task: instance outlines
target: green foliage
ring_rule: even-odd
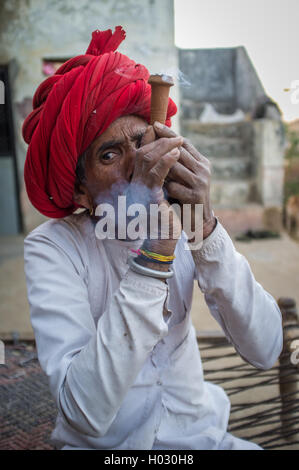
[[[285,169],[284,194],[284,204],[290,196],[299,194],[299,133],[294,130],[291,130],[287,124],[285,124],[286,137],[288,142],[288,146],[285,152],[285,158],[287,162]]]
[[[293,130],[290,130],[288,126],[286,124],[286,137],[288,141],[289,144],[287,150],[286,148],[285,157],[287,160],[291,160],[294,158],[299,158],[299,133]]]
[[[285,158],[287,162],[285,169],[284,194],[284,202],[285,204],[289,197],[295,195],[299,194],[299,133],[294,130],[291,130],[287,124],[285,124],[286,137],[288,142],[288,146],[285,152]]]
[[[286,203],[286,202],[290,196],[295,195],[299,195],[299,179],[296,181],[285,181],[284,188],[284,203]]]

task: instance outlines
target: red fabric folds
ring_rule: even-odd
[[[143,117],[148,123],[150,119],[150,106],[151,88],[147,81],[150,73],[143,65],[137,64],[126,56],[115,51],[125,37],[125,33],[121,26],[117,26],[114,33],[110,30],[93,32],[91,41],[85,55],[74,57],[61,66],[54,75],[48,78],[37,88],[33,100],[33,110],[24,122],[22,130],[25,142],[29,144],[24,169],[24,178],[28,196],[34,207],[47,217],[60,218],[71,214],[77,207],[73,201],[75,174],[78,157],[86,150],[95,139],[105,131],[114,120],[121,116],[133,114]],[[166,125],[171,126],[170,118],[177,112],[176,104],[169,98]]]

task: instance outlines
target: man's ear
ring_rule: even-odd
[[[90,196],[87,189],[83,184],[76,182],[74,188],[73,199],[76,204],[83,207],[87,208],[89,210],[93,208]]]

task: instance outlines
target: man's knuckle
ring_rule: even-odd
[[[206,167],[205,171],[208,178],[209,178],[211,177],[212,169],[210,164],[208,167]]]
[[[211,169],[212,163],[211,165],[211,161],[207,158],[208,157],[202,156],[203,161],[207,168],[210,169]]]
[[[169,142],[169,138],[164,137],[160,139],[161,148],[164,150],[168,149],[170,141]]]
[[[160,168],[164,168],[163,169],[167,167],[173,163],[175,159],[175,156],[171,155],[170,153],[166,153],[160,158],[159,163]]]
[[[201,180],[199,175],[196,174],[192,174],[189,179],[189,183],[191,187],[196,188],[197,188],[200,183]]]
[[[190,194],[190,198],[194,201],[198,200],[199,199],[199,195],[201,190],[198,188],[191,188],[189,194]]]
[[[152,168],[149,172],[149,177],[155,179],[159,176],[159,172],[158,172],[157,168]]]
[[[148,164],[152,161],[152,155],[149,151],[148,153],[145,153],[142,158],[145,163]]]
[[[195,171],[197,172],[195,173],[199,173],[201,171],[202,167],[200,161],[196,159],[193,159],[192,163]]]
[[[204,190],[205,189],[209,187],[209,178],[207,176],[203,176],[202,180],[201,181],[201,186]]]

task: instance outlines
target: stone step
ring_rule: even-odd
[[[224,101],[218,102],[220,101],[198,102],[191,100],[187,99],[181,96],[180,105],[180,113],[183,119],[201,120],[200,119],[206,108],[207,104],[213,107],[216,112],[220,114],[226,115],[232,115],[236,110],[235,104],[232,100],[228,101]]]
[[[255,181],[249,178],[248,179],[226,180],[212,179],[210,191],[211,199],[212,204],[214,208],[232,208],[241,207],[247,204],[251,201],[255,200],[256,196],[256,190]]]
[[[235,157],[246,156],[250,155],[250,148],[251,143],[235,137],[227,138],[229,137],[212,137],[200,134],[188,134],[188,138],[197,149],[204,155],[208,158],[218,157],[220,158]]]
[[[208,136],[213,137],[219,137],[238,138],[247,140],[251,139],[253,135],[252,122],[250,121],[242,121],[234,123],[223,124],[211,123],[202,123],[198,120],[190,119],[181,119],[180,123],[182,135],[195,134],[199,134]]]
[[[251,157],[247,156],[246,157],[242,157],[224,158],[214,157],[210,157],[209,159],[212,165],[212,178],[221,180],[226,179],[232,179],[247,178],[253,175],[254,169],[254,163]]]

